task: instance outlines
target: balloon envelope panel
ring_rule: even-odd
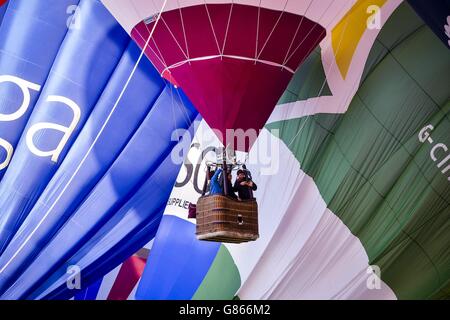
[[[41,86],[40,90],[30,90],[30,117],[23,120],[22,126],[17,131],[19,140],[14,157],[0,186],[2,211],[1,218],[3,253],[0,257],[0,290],[3,298],[16,297],[72,296],[76,293],[65,286],[67,263],[77,264],[86,269],[86,283],[94,283],[105,274],[125,260],[150,240],[155,234],[166,202],[181,164],[172,159],[173,148],[189,142],[198,112],[181,91],[164,81],[146,58],[142,58],[141,51],[98,0],[81,0],[79,7],[54,6],[52,10],[29,0],[29,6],[23,5],[24,1],[11,1],[2,28],[1,44],[12,53],[19,48],[18,42],[29,40],[33,26],[49,38],[48,55],[34,55],[37,46],[23,49],[23,58],[30,54],[32,66],[39,66],[40,72],[30,73]],[[15,67],[11,58],[6,66],[20,73],[23,69],[18,58]],[[2,84],[0,93],[8,98],[15,97],[9,84],[6,92]],[[40,18],[50,21],[48,30],[38,29]],[[11,33],[24,34],[20,40],[11,42]],[[19,26],[14,16],[30,23]],[[31,273],[28,279],[21,278],[25,269]],[[68,13],[79,12],[70,23]],[[57,281],[61,274],[65,275],[63,285]],[[177,134],[190,131],[191,135],[183,137]],[[9,103],[8,108],[18,105]]]
[[[144,119],[165,87],[164,83],[148,60],[142,60],[118,106],[112,113],[114,105],[139,57],[140,51],[132,41],[127,48],[88,120],[58,170],[47,185],[34,206],[7,248],[0,258],[0,269],[8,265],[2,272],[1,284],[7,283],[9,277],[18,272],[26,261],[33,258],[40,251],[33,249],[44,245],[60,227],[80,204],[105,173],[129,141]],[[112,112],[111,116],[101,135],[92,146],[96,136],[104,125],[105,121]],[[40,229],[35,230],[38,224]]]
[[[34,0],[27,1],[19,0],[11,0],[0,8],[4,14],[0,30],[0,130],[1,143],[0,154],[0,180],[5,173],[14,151],[30,115],[39,97],[40,93],[68,30],[67,23],[68,16],[66,12],[68,7],[78,4],[78,1],[66,0],[48,0],[48,7],[42,5],[42,1]]]

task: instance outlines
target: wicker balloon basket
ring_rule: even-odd
[[[202,240],[219,242],[238,243],[253,241],[259,237],[258,228],[258,214],[257,203],[255,199],[243,201],[238,201],[222,195],[201,196],[197,203],[197,215],[196,234],[198,239]]]

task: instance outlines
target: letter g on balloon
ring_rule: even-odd
[[[18,119],[24,115],[28,108],[31,100],[30,90],[33,90],[39,92],[42,87],[39,85],[14,76],[8,75],[0,75],[0,84],[2,83],[9,82],[14,84],[19,87],[22,92],[23,98],[22,103],[16,111],[12,113],[8,114],[0,113],[0,121],[13,121]]]
[[[421,129],[418,136],[419,137],[419,141],[423,143],[427,140],[430,139],[430,132],[435,129],[434,128],[432,125],[428,125]],[[432,143],[432,140],[429,142]]]

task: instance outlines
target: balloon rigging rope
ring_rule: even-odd
[[[316,27],[319,24],[314,24],[312,28],[310,29],[308,33],[303,39],[297,46],[293,52],[288,56],[284,62],[284,64],[287,64],[297,51],[302,45],[304,41],[308,38],[311,33]],[[323,12],[321,16],[319,17],[318,22],[324,17],[326,12],[328,12],[328,11],[335,0],[333,0]],[[306,16],[306,13],[305,14]]]
[[[185,40],[186,52],[189,61],[190,58],[189,49],[186,32],[185,28],[182,10],[180,5],[179,0],[177,0],[178,5],[179,9],[179,12],[181,20],[182,27],[184,39]]]
[[[163,17],[161,17],[162,22],[163,22],[170,34],[174,41],[175,42],[182,53],[184,55],[185,59],[189,59],[188,55],[185,53],[181,45],[177,39],[176,38],[172,31],[165,21]]]
[[[165,68],[169,67],[168,66],[158,46],[152,36],[152,38],[151,39],[155,47],[158,52],[158,54],[155,52],[151,46],[148,47],[154,54],[157,59],[161,62],[164,67]],[[143,17],[140,12],[137,8],[134,2],[134,1],[129,0],[136,14],[144,23],[143,23],[149,34],[151,33],[151,31],[148,26],[145,22],[145,19],[148,17]],[[143,37],[138,28],[135,29],[140,38],[145,41],[145,37]],[[154,2],[153,0],[152,1],[155,8],[157,7]]]
[[[124,94],[129,85],[129,84],[135,73],[139,64],[143,57],[151,39],[160,19],[165,7],[168,0],[164,0],[163,5],[159,13],[147,40],[130,74],[110,112],[104,123],[95,138],[85,155],[68,181],[54,202],[49,208],[46,213],[33,230],[10,259],[3,267],[0,271],[0,275],[23,249],[28,242],[35,233],[46,219],[52,210],[58,202],[81,168],[91,152],[109,122]]]
[[[182,104],[184,108],[182,108],[183,114],[186,119],[186,123],[188,123],[190,128],[191,124],[192,126],[192,122],[187,112],[187,108],[184,101],[180,95],[178,87],[173,85],[163,77],[162,79],[166,85],[170,85],[171,87],[170,94],[171,92],[172,110],[172,116],[173,114],[172,120],[175,128],[177,127],[176,122],[174,118],[174,108],[173,87],[175,87],[179,100]],[[189,49],[187,41],[187,37],[184,24],[183,16],[181,8],[179,9],[186,48],[186,55],[182,49],[184,55],[189,61]],[[170,70],[167,65],[163,56],[155,40],[152,38],[153,43],[158,51],[161,57],[158,56],[151,47],[149,47],[155,55],[162,63],[165,69],[167,69],[170,74]],[[141,20],[144,21],[146,17],[143,17],[140,13],[133,1],[130,1],[136,13]],[[164,23],[167,28],[171,33],[173,38],[177,43],[181,50],[181,45],[177,41],[170,30],[169,26],[165,22],[162,16],[161,19]],[[146,23],[144,25],[150,35],[151,31]],[[144,39],[139,31],[138,32],[139,36]],[[153,0],[152,1],[154,6],[156,7]],[[180,0],[177,0],[178,5]],[[180,136],[176,137],[180,139]],[[190,64],[190,61],[187,62]]]
[[[289,46],[282,64],[284,66],[288,57],[290,51],[293,45],[298,33],[303,22],[307,11],[312,3],[312,1],[311,1],[306,9],[304,14],[302,16],[300,20],[295,33],[293,37]]]
[[[276,22],[268,36],[265,42],[257,56],[256,59],[259,59],[270,39],[282,17],[285,12],[287,4],[288,4],[289,0],[286,0],[283,9],[280,14]]]
[[[260,0],[258,8],[257,22],[256,31],[256,37],[255,52],[254,61],[255,59],[255,64],[256,64],[258,52],[259,38],[260,19],[261,3],[261,1],[263,0]]]
[[[221,52],[219,53],[222,55],[224,55],[224,52],[228,36],[229,29],[231,22],[231,18],[233,10],[234,4],[233,0],[231,5],[228,19],[227,24],[224,40]]]
[[[206,0],[204,0],[204,3],[205,9],[207,13],[208,18],[210,26],[212,30],[213,34],[216,44],[218,51],[219,56],[221,53],[220,47],[218,41],[213,25],[211,17],[206,3]]]
[[[154,49],[150,46],[146,49],[149,49],[164,67],[165,68],[167,69],[167,64],[164,60],[164,58],[161,53],[161,52],[153,39],[152,38],[153,43],[155,46],[156,50],[158,50],[158,53],[156,53]],[[145,41],[144,35],[143,37],[141,33],[137,28],[135,29],[137,34],[141,39]],[[147,25],[145,23],[146,28],[148,29]],[[150,31],[149,32],[150,34]]]

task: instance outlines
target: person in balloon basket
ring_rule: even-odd
[[[223,171],[222,168],[217,168],[212,174],[209,185],[209,195],[219,194],[223,194],[223,183],[221,183],[221,175]]]
[[[210,195],[218,194],[222,194],[224,193],[223,182],[223,170],[222,168],[218,168],[214,173],[212,176],[210,183]],[[228,194],[226,195],[232,198],[237,199],[237,197],[233,190],[235,190],[234,189],[232,185],[232,176],[230,172],[229,174],[228,172],[226,181],[227,185]]]
[[[237,176],[233,189],[236,192],[238,192],[238,198],[241,200],[246,200],[253,199],[253,192],[251,191],[256,191],[257,189],[257,185],[256,185],[245,171],[241,169],[237,171]]]

